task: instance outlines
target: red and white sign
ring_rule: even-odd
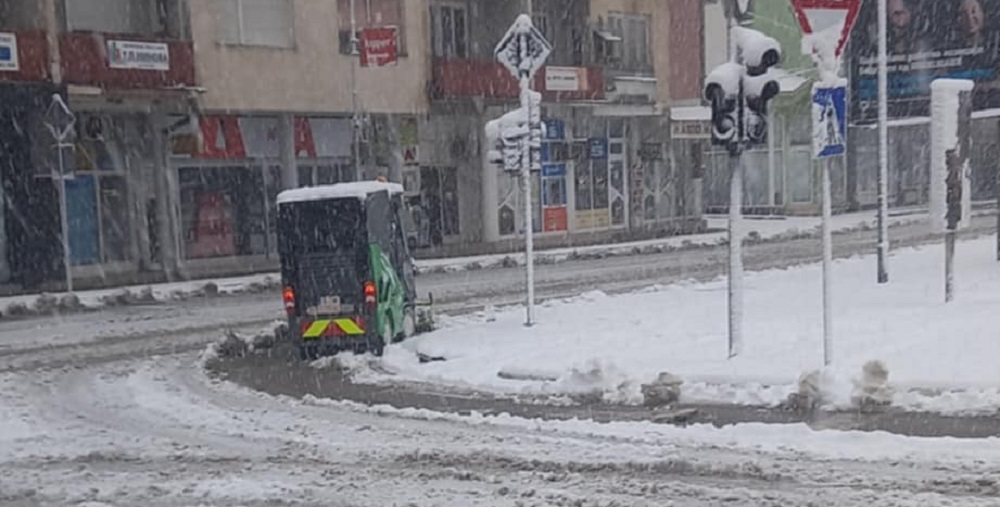
[[[378,28],[367,28],[362,31],[360,42],[361,67],[380,67],[396,65],[398,60],[397,28],[393,27],[380,27]]]
[[[836,48],[836,57],[840,56],[849,38],[851,30],[857,19],[862,0],[791,0],[797,18],[804,34],[816,34],[835,29],[841,33]]]

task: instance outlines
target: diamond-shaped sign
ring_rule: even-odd
[[[63,99],[61,95],[57,94],[53,94],[52,101],[46,113],[45,120],[45,125],[57,142],[61,143],[67,140],[72,133],[77,119]]]
[[[833,36],[838,38],[836,44],[835,56],[840,57],[847,43],[852,29],[857,19],[860,10],[861,0],[790,0],[795,12],[803,33],[807,35],[834,32]]]
[[[530,17],[522,14],[517,19],[498,44],[495,50],[495,57],[517,78],[525,77],[533,78],[537,70],[543,66],[552,50],[551,44],[547,41],[542,33],[535,28]]]

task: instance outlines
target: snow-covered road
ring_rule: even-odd
[[[479,505],[490,506],[541,505],[594,506],[619,505],[877,505],[881,506],[994,505],[1000,476],[1000,443],[906,439],[875,434],[817,433],[798,426],[776,428],[749,426],[723,430],[700,428],[681,429],[634,424],[602,425],[580,422],[544,423],[512,418],[457,417],[313,400],[305,402],[268,396],[209,379],[199,367],[195,353],[107,363],[96,366],[0,376],[0,417],[6,423],[0,441],[0,505],[271,505],[282,500],[294,505]]]
[[[384,505],[583,506],[634,505],[876,505],[880,506],[995,505],[1000,481],[1000,440],[909,439],[876,433],[814,432],[803,425],[676,428],[639,422],[606,424],[578,421],[540,421],[506,417],[465,416],[364,406],[315,398],[297,399],[271,396],[209,378],[200,366],[197,353],[225,327],[251,331],[281,311],[272,295],[264,294],[112,309],[63,317],[0,321],[0,505],[179,506],[198,505]],[[601,288],[610,292],[652,283],[717,276],[721,248],[681,253],[573,261],[540,269],[544,295]],[[500,269],[423,277],[420,284],[459,309],[496,298],[515,297],[522,271]],[[758,269],[813,260],[819,252],[814,240],[749,247],[749,263]],[[871,233],[853,233],[839,238],[840,254],[851,255],[869,247]],[[925,235],[917,226],[906,236],[912,243]]]

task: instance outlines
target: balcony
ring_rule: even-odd
[[[488,99],[516,99],[519,95],[519,85],[516,79],[499,63],[487,60],[459,59],[436,59],[433,64],[433,76],[431,98],[437,100],[454,100],[481,97]],[[545,101],[554,102],[601,100],[605,99],[603,69],[599,67],[566,67],[548,66],[541,69],[536,75],[534,81],[534,89],[541,92]]]
[[[48,61],[48,45],[45,32],[40,30],[20,30],[6,33],[14,37],[5,37],[0,43],[0,52],[3,56],[0,60],[0,81],[9,81],[32,82],[45,81],[49,80]]]
[[[60,35],[59,40],[63,78],[66,83],[110,89],[157,89],[195,86],[194,48],[192,41],[89,32],[72,32]]]

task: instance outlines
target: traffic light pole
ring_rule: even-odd
[[[885,1],[878,1],[877,12],[878,32],[878,119],[879,155],[879,167],[877,175],[878,199],[877,280],[879,284],[886,284],[889,280],[887,261],[889,247],[888,228],[888,108],[888,80],[887,7]]]
[[[741,353],[743,346],[742,324],[743,320],[744,283],[744,269],[742,255],[742,193],[744,165],[743,161],[744,149],[740,146],[730,153],[730,170],[731,176],[729,222],[729,266],[728,289],[728,328],[729,334],[728,353],[730,360]]]

